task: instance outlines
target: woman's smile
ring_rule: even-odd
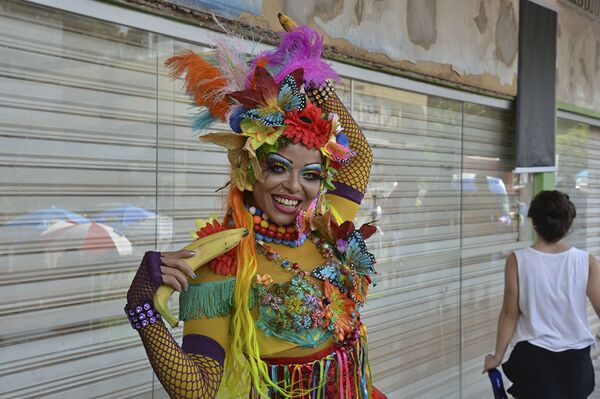
[[[293,223],[297,214],[302,210],[308,208],[318,193],[321,184],[322,160],[320,150],[310,150],[300,144],[290,144],[280,149],[278,153],[270,153],[262,166],[265,181],[255,183],[253,190],[254,205],[262,209],[273,222],[280,225],[288,225]]]

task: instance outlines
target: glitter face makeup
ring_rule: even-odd
[[[280,149],[278,153],[269,154],[268,158],[263,164],[263,172],[265,176],[265,181],[254,184],[253,195],[255,205],[264,211],[273,222],[282,225],[288,225],[293,223],[297,214],[302,210],[308,208],[318,193],[321,182],[322,168],[321,153],[317,150],[310,150],[300,144],[290,144]]]

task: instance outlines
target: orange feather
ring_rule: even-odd
[[[220,90],[228,84],[218,68],[200,56],[191,51],[186,51],[181,54],[173,56],[166,60],[165,64],[170,70],[171,77],[180,77],[184,72],[186,73],[185,82],[187,92],[192,95],[196,104],[207,108],[212,116],[225,122],[227,113],[230,107],[230,103]]]

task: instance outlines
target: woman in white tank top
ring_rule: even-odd
[[[537,235],[535,245],[516,251],[507,258],[505,269],[505,285],[503,305],[499,317],[495,354],[485,356],[484,372],[497,367],[501,364],[508,346],[511,341],[514,347],[507,362],[503,364],[503,371],[513,384],[507,391],[517,399],[586,399],[594,390],[594,373],[590,356],[590,347],[595,345],[595,339],[588,326],[586,307],[588,297],[596,312],[600,317],[600,265],[591,254],[565,244],[562,240],[569,230],[576,215],[575,207],[567,195],[556,190],[540,192],[533,200],[528,212]]]

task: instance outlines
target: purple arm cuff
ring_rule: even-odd
[[[216,341],[208,336],[195,334],[188,334],[183,337],[182,348],[184,352],[191,354],[197,354],[212,358],[218,362],[223,366],[225,357],[225,352],[221,345]]]
[[[333,182],[336,187],[335,189],[327,192],[327,193],[339,196],[347,199],[359,204],[361,203],[364,196],[365,195],[352,187],[341,182]]]
[[[145,253],[145,254],[142,260],[142,265],[146,268],[149,277],[154,287],[157,288],[161,285],[163,281],[161,271],[160,269],[161,265],[160,252],[149,251]]]

